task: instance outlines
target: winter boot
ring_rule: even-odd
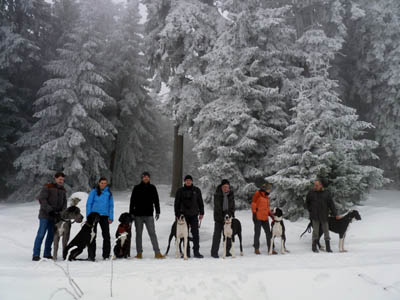
[[[194,253],[194,257],[197,258],[203,258],[204,256],[200,254],[200,252],[199,251],[195,251]]]
[[[40,257],[38,256],[33,256],[32,259],[32,261],[40,261]]]
[[[316,240],[312,242],[312,250],[314,253],[318,253],[319,251],[317,247],[317,240]]]
[[[159,252],[157,253],[155,253],[155,258],[158,259],[163,259],[166,257],[164,256]]]
[[[332,253],[333,251],[331,249],[330,245],[330,241],[328,240],[325,241],[326,248],[326,252]]]
[[[137,256],[136,254],[135,258],[140,259],[142,259],[142,253],[137,253]]]

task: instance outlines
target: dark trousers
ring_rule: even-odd
[[[199,244],[199,229],[198,216],[196,215],[194,216],[185,216],[186,221],[191,231],[193,239],[193,250],[195,254],[199,252],[200,245]],[[188,251],[189,253],[189,249],[188,247]]]
[[[219,247],[221,239],[221,235],[223,234],[224,224],[223,222],[215,222],[214,226],[213,241],[212,239],[211,255],[214,256],[218,256]],[[228,239],[227,244],[227,253],[229,253],[231,246],[231,239]]]
[[[110,237],[110,233],[108,220],[108,216],[100,216],[100,220],[99,223],[101,228],[103,240],[103,258],[109,258],[111,249]],[[90,259],[94,259],[96,255],[96,241],[97,235],[96,233],[96,237],[93,242],[89,245],[88,250],[88,256]],[[97,234],[97,223],[94,229],[94,230]]]
[[[269,251],[271,244],[271,235],[270,226],[268,220],[267,221],[255,220],[254,225],[254,232],[255,230],[254,239],[254,247],[255,249],[259,249],[260,247],[260,240],[259,242],[261,231],[261,229],[262,227],[265,233],[267,242],[268,250]]]

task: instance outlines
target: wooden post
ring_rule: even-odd
[[[173,156],[172,177],[171,192],[170,196],[175,197],[176,192],[178,188],[182,186],[183,180],[183,135],[179,135],[179,126],[175,124],[174,129],[174,139]]]

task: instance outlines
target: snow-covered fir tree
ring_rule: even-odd
[[[31,195],[35,192],[35,188],[46,182],[58,170],[64,171],[67,176],[67,183],[75,189],[86,190],[98,180],[99,176],[106,174],[108,167],[105,160],[106,151],[104,144],[109,140],[113,140],[117,130],[103,112],[116,106],[115,100],[105,93],[102,87],[105,80],[94,63],[103,43],[103,37],[100,30],[104,24],[104,18],[107,1],[84,0],[80,2],[82,12],[76,26],[68,36],[69,40],[59,51],[58,59],[52,61],[48,64],[47,68],[53,77],[45,82],[38,93],[39,97],[34,103],[36,111],[34,117],[38,120],[32,127],[30,131],[22,136],[17,143],[24,150],[14,164],[19,169],[18,178],[23,184],[16,195]]]
[[[273,192],[274,204],[283,208],[287,217],[296,218],[304,214],[305,197],[312,185],[312,181],[319,177],[324,178],[329,183],[329,187],[339,211],[359,202],[370,188],[378,187],[385,183],[383,176],[383,171],[367,164],[378,157],[372,152],[377,146],[376,142],[363,138],[364,133],[373,127],[370,123],[359,121],[355,110],[344,105],[336,92],[338,85],[329,75],[330,62],[342,45],[342,38],[327,37],[323,29],[316,27],[306,31],[297,41],[298,48],[306,61],[307,72],[299,83],[299,94],[294,101],[293,114],[290,124],[287,128],[287,136],[278,150],[275,162],[279,171],[266,179],[274,183],[275,187]]]
[[[265,176],[272,174],[272,155],[282,136],[281,131],[287,126],[286,102],[292,91],[292,85],[289,78],[295,78],[297,68],[291,66],[292,53],[291,48],[295,40],[295,29],[285,22],[290,11],[289,7],[273,8],[263,7],[262,1],[229,1],[229,6],[222,6],[221,10],[230,9],[227,18],[231,20],[227,30],[221,34],[212,51],[203,57],[207,62],[207,67],[204,75],[194,79],[195,84],[200,85],[200,90],[208,92],[202,94],[204,106],[195,119],[192,133],[196,144],[195,150],[198,154],[200,162],[201,181],[209,202],[221,178],[229,179],[235,190],[236,198],[243,207],[256,189],[256,182],[260,183]]]
[[[110,93],[117,101],[118,108],[117,123],[118,133],[114,147],[114,151],[112,159],[112,184],[114,188],[125,189],[130,187],[139,180],[141,173],[146,170],[151,172],[158,169],[157,160],[154,156],[154,152],[161,152],[155,137],[159,131],[154,103],[148,94],[148,70],[143,52],[143,28],[139,23],[140,17],[138,10],[139,1],[131,0],[121,8],[121,15],[116,28],[111,34],[109,45],[105,50],[105,57],[108,62],[107,67],[111,84]]]
[[[375,125],[374,137],[380,145],[379,154],[382,158],[381,165],[385,170],[387,176],[398,182],[400,178],[400,60],[400,33],[398,29],[400,25],[400,2],[395,0],[381,1],[359,0],[359,6],[362,10],[359,18],[354,21],[353,46],[354,67],[352,71],[354,82],[351,88],[351,95],[365,118]]]

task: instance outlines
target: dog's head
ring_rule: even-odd
[[[186,222],[185,218],[183,214],[181,214],[177,219],[177,223],[182,225],[183,224],[187,223]]]
[[[97,212],[94,212],[90,213],[87,217],[87,221],[85,222],[92,226],[98,223],[100,219],[100,215]]]
[[[231,224],[232,222],[232,217],[228,214],[226,214],[224,219],[224,223],[227,224]]]
[[[132,223],[133,219],[131,214],[126,212],[121,214],[118,220],[121,224],[125,225],[129,224],[130,225]]]
[[[73,205],[69,207],[64,211],[62,213],[62,218],[66,220],[72,220],[78,223],[80,223],[82,222],[84,217],[83,216],[80,211],[79,207]]]
[[[73,197],[72,199],[71,197],[71,206],[77,206],[78,204],[81,200],[81,199],[77,197]]]
[[[273,208],[272,212],[274,221],[278,222],[281,221],[282,221],[283,217],[283,211],[278,207],[274,208]]]
[[[357,220],[361,220],[361,217],[358,211],[356,210],[352,210],[349,214],[349,215],[352,221],[354,219]]]

